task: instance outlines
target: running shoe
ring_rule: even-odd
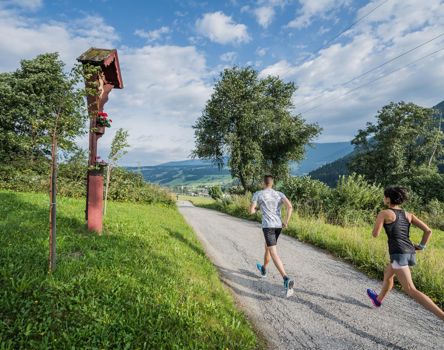
[[[266,271],[265,266],[264,266],[259,263],[257,263],[256,266],[260,273],[261,273],[261,277],[266,277],[267,275],[266,276]]]
[[[284,279],[284,287],[286,295],[287,298],[293,295],[294,293],[294,288],[293,290],[294,284],[294,280],[289,278],[285,278],[287,279]]]
[[[379,307],[383,304],[377,299],[378,295],[373,289],[367,289],[367,294],[370,299],[375,307]]]

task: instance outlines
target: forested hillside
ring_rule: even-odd
[[[232,182],[231,176],[228,168],[219,169],[209,161],[194,159],[189,160],[176,161],[165,163],[155,166],[129,167],[131,171],[143,173],[144,179],[150,182],[166,186],[175,186],[182,185],[186,186],[193,185],[199,185],[228,184]],[[335,143],[315,143],[311,146],[306,146],[306,150],[305,159],[299,163],[294,162],[290,162],[291,172],[292,175],[304,175],[324,164],[328,163],[350,153],[354,147],[348,142],[337,142]]]
[[[316,169],[309,172],[309,176],[313,178],[321,181],[331,186],[335,186],[338,180],[339,176],[344,175],[348,175],[350,172],[348,168],[348,165],[353,157],[355,151],[353,151],[348,154],[332,162],[326,164]],[[439,118],[444,116],[444,100],[432,108],[434,108],[442,114],[437,113],[436,117]],[[440,164],[439,167],[440,172],[444,172],[444,164]],[[441,124],[441,128],[444,132],[444,120]]]

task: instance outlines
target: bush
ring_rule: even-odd
[[[434,199],[427,204],[424,208],[423,212],[420,214],[422,219],[426,221],[429,226],[444,230],[444,203]]]
[[[327,185],[320,181],[312,179],[308,176],[304,176],[302,177],[289,177],[283,184],[281,189],[293,204],[300,215],[307,216],[315,215],[318,216],[324,213],[324,209],[330,198],[332,190]]]
[[[422,167],[416,171],[416,172],[410,179],[406,180],[405,186],[408,187],[420,197],[422,203],[428,203],[434,199],[439,201],[444,202],[444,174],[438,173],[435,169],[428,167]]]
[[[327,212],[326,211],[328,222],[343,225],[358,225],[366,223],[372,223],[376,215],[383,207],[383,188],[377,185],[371,184],[361,175],[354,174],[347,176],[341,176],[336,187],[332,192],[328,205]]]
[[[218,185],[211,187],[209,190],[209,194],[214,200],[221,199],[223,195],[222,190],[220,185]]]
[[[108,197],[111,200],[127,202],[154,203],[162,203],[168,205],[174,205],[175,201],[172,194],[167,190],[157,185],[145,182],[141,174],[130,172],[123,168],[114,168],[112,174]],[[48,174],[40,173],[30,169],[20,169],[3,165],[0,169],[0,189],[4,189],[22,192],[49,192],[49,168]],[[57,186],[59,195],[74,198],[81,198],[86,196],[86,174],[87,168],[82,164],[76,164],[66,163],[59,166],[58,179]]]

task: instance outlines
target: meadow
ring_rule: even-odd
[[[368,225],[356,226],[340,226],[327,223],[322,217],[308,216],[301,216],[296,212],[293,216],[288,228],[285,233],[298,239],[324,249],[349,262],[368,275],[382,280],[384,268],[389,260],[386,237],[384,232],[376,239],[371,236],[372,227]],[[444,231],[435,229],[430,242],[426,250],[417,253],[418,263],[416,267],[412,269],[413,278],[417,288],[428,294],[436,302],[444,308]],[[230,200],[221,200],[199,199],[195,197],[190,199],[194,205],[221,211],[234,216],[246,219],[260,221],[260,215],[248,215],[249,196],[232,196]],[[411,232],[412,241],[419,242],[422,236],[422,232],[415,228]]]
[[[0,191],[0,307],[0,349],[28,348],[33,349],[221,349],[254,349],[262,347],[244,315],[236,309],[232,298],[219,281],[216,270],[206,257],[200,244],[175,207],[159,204],[109,203],[104,234],[100,236],[86,232],[83,218],[84,200],[60,197],[58,207],[58,264],[56,272],[48,275],[48,196],[43,194],[19,193],[8,191]]]

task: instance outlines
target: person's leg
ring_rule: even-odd
[[[276,267],[282,276],[283,277],[287,276],[282,262],[278,254],[277,253],[276,245],[272,246],[269,246],[268,249],[270,255]]]
[[[269,263],[271,259],[271,256],[268,248],[266,244],[265,245],[264,262],[263,266],[266,267]]]
[[[401,269],[394,269],[394,271],[405,292],[411,297],[428,310],[433,313],[441,319],[444,320],[444,311],[439,308],[428,296],[417,290],[412,280],[410,268],[403,268]]]
[[[377,298],[379,302],[382,302],[383,300],[391,289],[393,288],[394,284],[394,277],[395,273],[393,268],[392,268],[391,264],[388,264],[385,269],[384,274],[384,279],[382,288]]]

